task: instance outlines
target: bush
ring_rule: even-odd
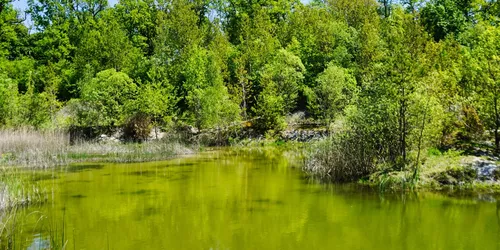
[[[80,104],[75,105],[77,114],[75,125],[86,126],[118,126],[122,124],[123,120],[125,106],[135,98],[137,87],[131,78],[126,74],[121,72],[117,72],[113,69],[98,72],[96,77],[86,81],[81,82],[81,95]]]
[[[328,122],[334,120],[337,116],[342,114],[346,106],[355,102],[357,97],[358,90],[356,84],[356,80],[353,75],[350,74],[348,70],[337,66],[331,62],[325,70],[325,71],[319,74],[316,80],[316,86],[312,88],[306,88],[305,91],[308,101],[308,107],[313,114],[317,117],[323,119]]]
[[[152,129],[152,125],[151,118],[147,115],[141,113],[137,113],[128,119],[124,127],[124,135],[125,139],[134,141],[139,142],[146,141],[149,137],[151,133]]]
[[[475,108],[469,105],[465,105],[462,109],[462,120],[460,124],[462,129],[462,131],[459,136],[462,140],[468,141],[477,139],[482,136],[484,132],[484,128],[481,120],[479,117],[477,112]]]
[[[369,147],[363,142],[363,138],[351,133],[345,132],[341,134],[335,134],[334,136],[318,142],[312,146],[305,158],[304,170],[311,175],[337,182],[344,182],[355,181],[372,173],[375,171],[375,164],[374,160],[376,151]]]
[[[445,171],[436,173],[431,177],[441,184],[446,185],[456,185],[460,184],[471,183],[477,178],[477,174],[475,169],[468,167],[450,167]]]

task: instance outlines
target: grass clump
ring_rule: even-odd
[[[14,207],[22,206],[32,204],[40,203],[46,200],[47,198],[44,192],[40,188],[37,183],[32,181],[29,176],[21,173],[18,169],[8,168],[2,168],[0,171],[0,212],[8,210]]]
[[[305,154],[304,171],[319,178],[337,182],[343,182],[356,181],[374,172],[375,166],[373,159],[374,152],[365,146],[361,139],[354,135],[345,133],[336,135],[320,141],[314,144]]]
[[[490,158],[483,156],[471,155],[468,151],[453,149],[442,151],[436,148],[425,149],[426,154],[421,155],[419,161],[414,160],[415,152],[411,151],[408,155],[409,163],[399,165],[389,161],[384,161],[378,150],[373,150],[364,142],[351,134],[344,132],[312,144],[306,151],[304,159],[304,169],[309,175],[333,182],[357,182],[378,187],[381,191],[388,190],[403,190],[426,189],[434,190],[451,189],[496,192],[500,191],[500,168],[494,170],[491,176],[481,177],[475,162],[482,159],[488,162],[492,162]]]
[[[136,162],[160,160],[170,158],[175,155],[186,154],[193,152],[180,143],[175,141],[165,140],[157,140],[140,143],[100,142],[77,142],[71,145],[68,133],[64,131],[40,131],[24,129],[25,130],[6,130],[0,131],[0,165],[7,166],[18,166],[34,168],[47,168],[56,166],[67,165],[74,162],[91,161],[118,162]]]
[[[140,162],[160,160],[164,160],[176,155],[191,154],[192,150],[177,142],[169,142],[159,140],[161,141],[153,141],[140,144],[136,143],[83,143],[69,147],[67,157],[73,160],[73,162],[84,161],[90,161],[113,162],[121,163],[132,162]]]
[[[0,165],[34,166],[43,168],[56,165],[62,165],[68,163],[66,155],[70,145],[69,142],[69,135],[62,131],[37,131],[26,129],[21,129],[19,130],[0,130]]]

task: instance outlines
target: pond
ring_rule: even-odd
[[[40,178],[36,180],[48,193],[48,202],[40,206],[31,206],[18,210],[15,219],[15,226],[19,233],[13,237],[13,247],[25,249],[43,249],[49,247],[71,249],[330,249],[500,249],[500,205],[495,201],[473,197],[454,198],[433,193],[401,194],[382,193],[355,185],[325,185],[304,177],[291,154],[255,150],[251,152],[217,151],[161,162],[133,164],[87,164],[73,165],[60,172],[52,172],[53,178]]]

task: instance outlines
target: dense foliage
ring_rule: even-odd
[[[158,1],[148,0],[122,0],[110,7],[105,0],[60,1],[48,0],[30,0],[28,10],[33,26],[26,27],[23,13],[14,9],[10,0],[0,0],[0,126],[46,128],[76,126],[125,126],[132,121],[140,121],[148,126],[190,125],[199,129],[221,128],[242,124],[262,133],[275,134],[286,128],[286,116],[298,111],[305,112],[308,117],[334,126],[346,138],[352,137],[371,150],[364,156],[402,168],[419,165],[420,149],[433,145],[447,145],[457,141],[482,137],[495,140],[496,148],[500,148],[500,2],[495,0],[432,0],[428,1],[314,0],[306,4],[296,0],[237,0],[197,1],[179,0]]]

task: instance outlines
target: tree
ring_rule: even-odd
[[[317,8],[310,6],[305,6],[297,9],[290,17],[290,21],[287,27],[287,36],[285,45],[290,46],[296,55],[299,56],[306,69],[305,78],[305,84],[310,87],[314,87],[316,78],[318,74],[324,71],[328,64],[332,61],[343,67],[347,68],[351,66],[355,47],[354,41],[356,40],[357,34],[356,30],[348,26],[346,22],[336,19],[334,15],[325,8]]]
[[[114,69],[109,69],[97,73],[96,77],[81,82],[81,97],[77,112],[76,125],[85,126],[120,126],[126,117],[124,110],[128,102],[132,101],[136,98],[137,86],[125,73],[118,72]]]
[[[310,89],[306,92],[308,97],[308,104],[309,110],[315,113],[318,118],[323,119],[327,122],[329,122],[336,118],[337,116],[342,114],[346,106],[355,104],[358,92],[357,83],[354,77],[345,69],[337,66],[333,63],[330,63],[324,72],[320,73],[316,80],[317,84],[314,88]]]
[[[471,12],[472,8],[472,0],[461,0],[457,1],[453,0],[433,0],[425,5],[421,11],[421,18],[423,25],[429,33],[433,35],[434,39],[437,41],[444,39],[449,34],[453,34],[458,35],[465,30],[471,20],[472,16]]]
[[[11,1],[5,0],[1,0],[0,3],[0,58],[3,58],[11,60],[17,59],[22,56],[26,52],[28,45],[28,29],[22,24],[23,20],[19,17],[19,13],[12,7]]]
[[[286,113],[292,111],[295,106],[299,92],[303,87],[303,83],[305,68],[299,57],[298,57],[284,49],[280,49],[272,61],[263,68],[260,78],[260,82],[263,88],[265,88],[269,85],[275,85],[277,93],[277,95],[281,96],[286,104],[284,112]]]
[[[160,9],[158,4],[151,0],[142,0],[138,1],[126,0],[121,0],[114,8],[114,15],[116,16],[126,32],[128,39],[135,47],[140,48],[144,55],[151,56],[154,52],[154,40],[157,34],[157,30],[156,26],[158,22],[158,18]]]
[[[8,126],[7,127],[16,125],[16,116],[18,113],[18,93],[17,84],[11,79],[2,74],[0,77],[0,127]]]
[[[148,116],[152,121],[155,127],[166,122],[170,122],[174,114],[175,103],[178,101],[175,95],[174,88],[168,81],[165,76],[165,72],[163,72],[161,67],[153,64],[148,73],[148,77],[150,80],[140,85],[138,89],[138,94],[135,101],[129,103],[127,112],[131,117],[135,114],[142,114]]]
[[[252,18],[243,13],[241,17],[242,21],[239,26],[239,30],[233,31],[240,35],[236,41],[231,35],[229,39],[235,47],[235,51],[232,58],[232,65],[231,80],[229,83],[229,89],[232,95],[237,96],[239,103],[243,110],[242,112],[246,118],[248,112],[256,105],[256,99],[261,89],[260,77],[260,73],[265,65],[272,59],[279,47],[279,42],[274,33],[273,23],[271,18],[268,14],[266,10],[260,7],[255,6],[251,13]]]
[[[188,120],[194,123],[199,129],[227,126],[235,122],[239,121],[239,110],[237,105],[231,101],[226,87],[224,86],[219,66],[216,64],[215,57],[212,52],[198,47],[191,48],[191,54],[187,62],[186,68],[183,74],[185,81],[182,86],[185,93],[186,93],[185,100],[188,108],[184,114]]]
[[[391,17],[385,20],[383,34],[386,44],[385,56],[382,63],[378,64],[376,77],[363,83],[356,114],[351,117],[354,129],[358,132],[363,134],[371,148],[377,148],[380,161],[387,162],[397,168],[404,169],[411,163],[409,153],[421,147],[420,139],[424,134],[427,139],[427,132],[435,134],[435,130],[430,131],[426,125],[432,117],[441,117],[430,113],[430,107],[440,107],[434,101],[433,97],[436,87],[429,87],[439,85],[439,78],[432,77],[433,71],[427,51],[428,39],[422,29],[410,14],[405,13],[401,8],[396,8]]]
[[[138,49],[133,47],[124,30],[122,30],[121,26],[114,17],[112,11],[104,11],[101,18],[95,21],[90,21],[85,24],[80,44],[76,50],[76,54],[74,59],[77,69],[81,71],[89,64],[95,72],[98,72],[107,69],[113,68],[118,71],[120,71],[129,66],[131,60],[138,56],[139,52]]]
[[[478,109],[480,115],[486,123],[487,128],[493,130],[494,134],[496,150],[500,152],[500,108],[499,104],[500,98],[500,45],[498,42],[500,38],[500,28],[493,26],[486,22],[482,22],[476,27],[477,37],[475,37],[475,44],[471,51],[472,56],[471,66],[473,69],[473,79],[477,80],[478,85],[476,89],[476,95],[479,106]]]
[[[194,47],[201,46],[205,34],[203,28],[197,24],[198,17],[192,8],[191,4],[185,1],[173,1],[168,7],[167,11],[159,13],[157,32],[158,33],[154,40],[154,45],[155,51],[153,57],[164,69],[168,77],[170,83],[179,89],[183,83],[182,74],[190,54],[189,48]]]
[[[284,116],[293,110],[297,99],[299,90],[303,88],[303,83],[305,68],[299,58],[286,50],[280,48],[273,60],[264,67],[260,78],[260,82],[263,90],[261,91],[257,100],[257,108],[254,109],[255,114],[263,124],[259,125],[261,130],[265,131],[270,130],[277,132],[284,128],[283,124]]]

